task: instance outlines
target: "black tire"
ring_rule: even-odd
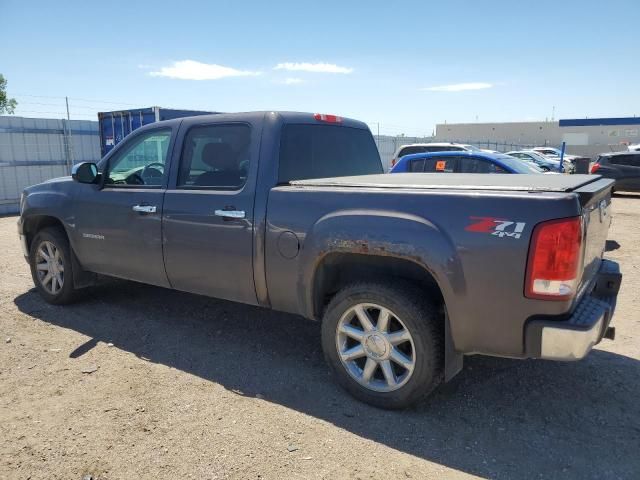
[[[43,229],[37,233],[31,243],[29,256],[31,272],[33,281],[39,293],[48,303],[57,305],[68,304],[75,300],[77,292],[73,284],[73,267],[69,242],[64,230],[58,227],[50,227]],[[64,266],[62,287],[53,294],[47,290],[44,286],[38,275],[36,264],[38,248],[45,242],[50,242],[58,249],[61,263]]]
[[[444,349],[444,319],[437,305],[425,297],[424,293],[417,289],[413,285],[397,282],[376,281],[351,284],[339,291],[330,302],[325,312],[322,322],[322,345],[325,357],[338,383],[352,395],[358,399],[373,406],[385,409],[401,409],[416,403],[434,390],[442,380]],[[415,366],[406,383],[396,390],[385,392],[374,391],[355,380],[341,361],[337,345],[337,329],[341,318],[348,310],[361,303],[370,303],[379,305],[391,311],[395,317],[400,318],[413,339]]]

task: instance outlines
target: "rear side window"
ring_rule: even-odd
[[[245,184],[248,172],[249,162],[250,128],[247,124],[219,124],[193,127],[187,133],[184,143],[178,181],[178,188],[239,189]]]
[[[461,173],[505,173],[505,170],[499,166],[487,160],[473,157],[460,157],[458,160],[458,171]]]
[[[610,163],[616,165],[627,166],[640,167],[640,155],[621,155],[615,156],[610,157]]]
[[[425,159],[419,159],[415,160],[412,160],[409,165],[409,171],[412,172],[424,172],[425,163]]]
[[[427,147],[426,150],[428,152],[434,152],[453,151],[464,151],[464,149],[460,147],[452,146],[436,146],[432,147]]]
[[[451,151],[463,151],[464,149],[460,147],[454,146],[409,146],[401,149],[398,155],[398,158],[411,154],[420,153],[436,152]]]
[[[383,173],[382,163],[372,136],[368,130],[340,126],[320,125],[299,125],[292,124],[284,126],[280,146],[279,173],[279,184],[287,183],[292,180],[322,178]]]
[[[415,146],[411,147],[406,147],[401,149],[398,155],[398,158],[400,158],[407,155],[419,153],[424,153],[426,150],[422,147],[418,146]]]
[[[457,157],[449,156],[451,157],[433,157],[425,159],[424,172],[432,173],[436,173],[440,172],[444,173],[449,172],[455,172],[456,161]]]

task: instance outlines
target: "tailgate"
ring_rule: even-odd
[[[579,291],[580,293],[594,279],[598,271],[604,251],[609,228],[611,223],[611,191],[614,181],[607,179],[601,179],[581,187],[575,191],[579,196],[581,205],[585,231],[584,236],[584,268]]]

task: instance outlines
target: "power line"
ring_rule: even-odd
[[[66,116],[66,112],[56,111],[51,111],[29,110],[24,110],[16,107],[16,113],[19,115],[23,113],[29,113],[46,114]],[[76,112],[70,112],[74,116],[79,116],[95,118],[97,116],[84,112],[80,113]]]
[[[85,102],[103,104],[119,105],[134,106],[138,106],[135,104],[125,102],[107,101],[94,99],[90,99],[74,97],[67,97],[71,100],[78,102]],[[44,98],[65,100],[66,96],[54,96],[36,95],[26,94],[12,93],[11,96],[21,97],[38,98]]]

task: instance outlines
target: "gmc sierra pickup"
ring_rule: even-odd
[[[83,163],[74,166],[72,177],[56,179],[24,189],[18,232],[37,289],[45,300],[56,305],[70,302],[80,288],[92,284],[97,273],[294,313],[321,322],[323,352],[338,382],[357,398],[382,408],[400,408],[415,402],[461,370],[463,355],[482,354],[505,357],[574,360],[584,357],[603,337],[613,338],[612,315],[621,278],[617,264],[602,258],[609,226],[612,181],[593,175],[384,174],[372,135],[364,123],[331,115],[277,112],[261,112],[193,117],[160,122],[138,129],[97,164]]]

